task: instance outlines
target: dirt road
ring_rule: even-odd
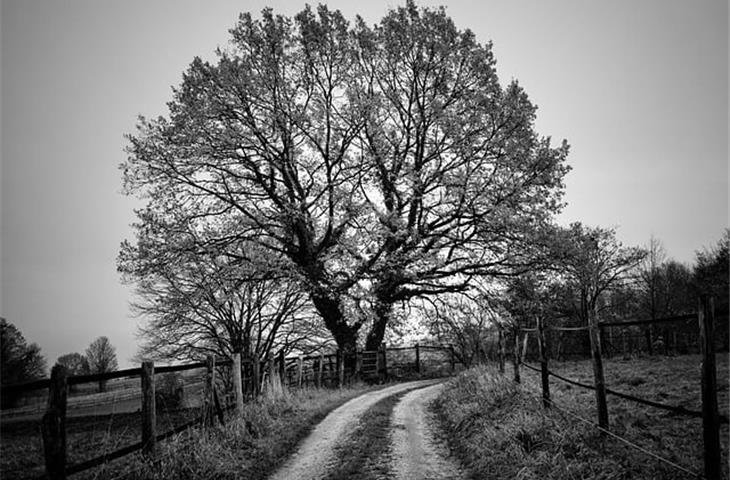
[[[448,452],[443,444],[437,439],[435,427],[435,420],[426,407],[428,403],[435,399],[443,387],[442,383],[412,391],[405,395],[393,410],[391,422],[392,430],[391,470],[398,480],[420,480],[453,479],[465,478],[464,474],[456,463],[448,458]]]
[[[403,383],[365,394],[346,403],[328,415],[305,440],[285,464],[272,476],[271,480],[299,479],[310,480],[325,478],[337,460],[336,456],[337,446],[343,443],[354,429],[360,417],[372,406],[383,399],[411,389],[416,389],[405,394],[394,409],[391,418],[390,436],[392,443],[389,454],[390,471],[399,479],[407,480],[416,479],[457,479],[465,477],[458,466],[448,459],[447,453],[435,437],[434,421],[425,406],[437,396],[443,386],[441,380],[425,380]],[[366,473],[363,478],[372,477]]]
[[[375,403],[384,398],[412,388],[429,386],[434,384],[435,380],[424,380],[403,383],[365,394],[349,401],[329,414],[304,441],[288,461],[272,476],[270,480],[315,480],[325,477],[330,463],[335,460],[334,454],[336,445],[346,438],[348,432],[353,430],[360,416]]]

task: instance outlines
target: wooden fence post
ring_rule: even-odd
[[[500,374],[504,374],[505,368],[505,348],[504,337],[502,328],[498,328],[498,358],[499,370]]]
[[[303,377],[303,356],[301,355],[300,354],[297,360],[297,387],[300,388],[302,387]]]
[[[525,363],[527,351],[528,344],[529,332],[525,332],[523,339],[522,345],[521,356],[521,363]]]
[[[60,480],[66,478],[65,470],[66,466],[66,431],[65,427],[66,419],[67,393],[67,370],[62,365],[56,364],[52,369],[51,374],[47,410],[42,419],[42,434],[45,458],[46,474],[50,480]]]
[[[203,395],[203,425],[207,427],[213,426],[214,422],[214,393],[215,371],[215,360],[213,356],[210,355],[206,357],[206,370]]]
[[[450,357],[450,370],[452,374],[455,372],[455,365],[456,361],[455,350],[453,345],[449,345]]]
[[[387,354],[386,347],[385,343],[381,343],[382,359],[382,365],[384,377],[387,381],[388,375],[387,358]]]
[[[142,432],[143,454],[150,456],[154,456],[156,448],[156,413],[155,390],[154,363],[151,361],[144,361],[141,366],[141,379],[142,401],[141,411],[142,413]]]
[[[337,358],[338,380],[338,388],[343,388],[344,384],[344,375],[345,353],[343,350],[339,349],[337,351]]]
[[[538,347],[540,359],[541,369],[542,390],[543,404],[543,408],[550,408],[549,372],[548,367],[548,351],[545,336],[544,320],[541,314],[537,318],[537,333]]]
[[[602,362],[600,338],[597,316],[595,308],[588,309],[588,319],[589,335],[593,368],[599,427],[608,430],[609,424],[608,411],[606,397],[606,389]],[[602,431],[600,435],[606,435]]]
[[[356,369],[355,373],[357,379],[361,379],[362,377],[363,353],[356,350],[355,349],[356,363]]]
[[[514,341],[513,356],[514,376],[514,380],[517,384],[521,382],[519,364],[520,366],[520,351],[519,330],[517,327],[514,332]]]
[[[284,351],[283,347],[279,352],[278,357],[278,366],[279,378],[283,386],[287,385],[286,362]]]
[[[320,353],[317,376],[317,386],[318,388],[322,388],[324,363],[324,354]]]
[[[415,345],[415,367],[416,373],[420,374],[421,373],[420,366],[420,350],[419,345],[417,342]]]
[[[243,413],[244,404],[243,397],[242,373],[241,362],[241,352],[234,352],[232,366],[232,376],[235,399],[235,412],[237,416],[241,416]]]
[[[261,392],[261,368],[259,356],[256,352],[252,358],[253,376],[253,394],[254,398],[258,397]]]
[[[698,314],[700,333],[700,348],[702,356],[702,379],[701,383],[702,395],[703,432],[705,477],[710,480],[720,480],[722,475],[719,425],[719,417],[717,397],[717,386],[714,344],[714,299],[703,295],[700,299]]]

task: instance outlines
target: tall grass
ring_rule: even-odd
[[[279,390],[265,392],[260,399],[246,404],[242,416],[229,418],[225,425],[206,430],[194,428],[159,444],[157,453],[153,459],[147,460],[140,455],[117,462],[85,474],[82,478],[120,478],[133,480],[192,479],[263,479],[269,476],[293,451],[298,443],[329,411],[369,389],[363,385],[356,385],[341,390],[305,389],[295,391]]]
[[[451,381],[434,403],[434,408],[445,432],[450,445],[475,478],[506,479],[530,479],[551,480],[556,479],[672,479],[687,478],[687,474],[672,468],[610,439],[603,439],[595,428],[553,409],[545,411],[538,393],[528,386],[515,384],[508,376],[501,376],[494,368],[476,367],[461,374]]]

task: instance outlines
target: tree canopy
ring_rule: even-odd
[[[2,384],[14,384],[43,378],[46,374],[46,361],[40,352],[40,347],[35,343],[28,344],[22,333],[11,323],[4,318],[0,318],[0,363]]]
[[[372,348],[381,342],[395,303],[417,297],[465,290],[474,276],[512,274],[530,264],[530,239],[560,209],[568,148],[565,142],[556,147],[534,130],[536,108],[516,81],[502,88],[497,78],[491,44],[480,44],[471,31],[458,29],[442,9],[417,8],[412,1],[389,11],[377,25],[369,26],[359,18],[352,25],[338,12],[321,5],[315,10],[308,7],[291,19],[264,9],[260,20],[243,13],[231,31],[232,41],[211,63],[194,58],[169,104],[169,116],[140,120],[136,135],[129,136],[129,158],[122,166],[126,191],[147,199],[147,206],[139,212],[138,231],[153,234],[171,228],[177,233],[167,256],[182,250],[248,262],[257,261],[268,273],[285,271],[304,292],[341,348],[353,350],[362,326],[368,324],[366,347]]]

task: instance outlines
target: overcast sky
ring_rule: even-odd
[[[228,42],[228,31],[241,11],[259,12],[266,5],[291,16],[304,7],[304,2],[198,1],[3,0],[1,14],[2,81],[1,258],[0,314],[19,327],[28,341],[39,343],[51,366],[60,354],[84,350],[93,339],[105,334],[117,348],[121,368],[136,354],[136,321],[129,313],[130,290],[122,286],[114,264],[121,240],[130,237],[135,201],[121,195],[120,163],[124,160],[125,133],[133,132],[136,116],[165,114],[172,87],[180,82],[182,72],[196,55],[211,59],[215,48]],[[662,240],[670,257],[691,263],[695,250],[715,244],[728,224],[728,2],[707,0],[519,1],[417,2],[421,5],[444,4],[459,28],[471,28],[481,42],[492,41],[502,83],[516,77],[538,107],[538,132],[571,143],[566,199],[569,204],[559,219],[616,228],[624,244],[645,244],[652,234]],[[352,20],[357,12],[373,24],[397,1],[342,2],[328,2]]]

